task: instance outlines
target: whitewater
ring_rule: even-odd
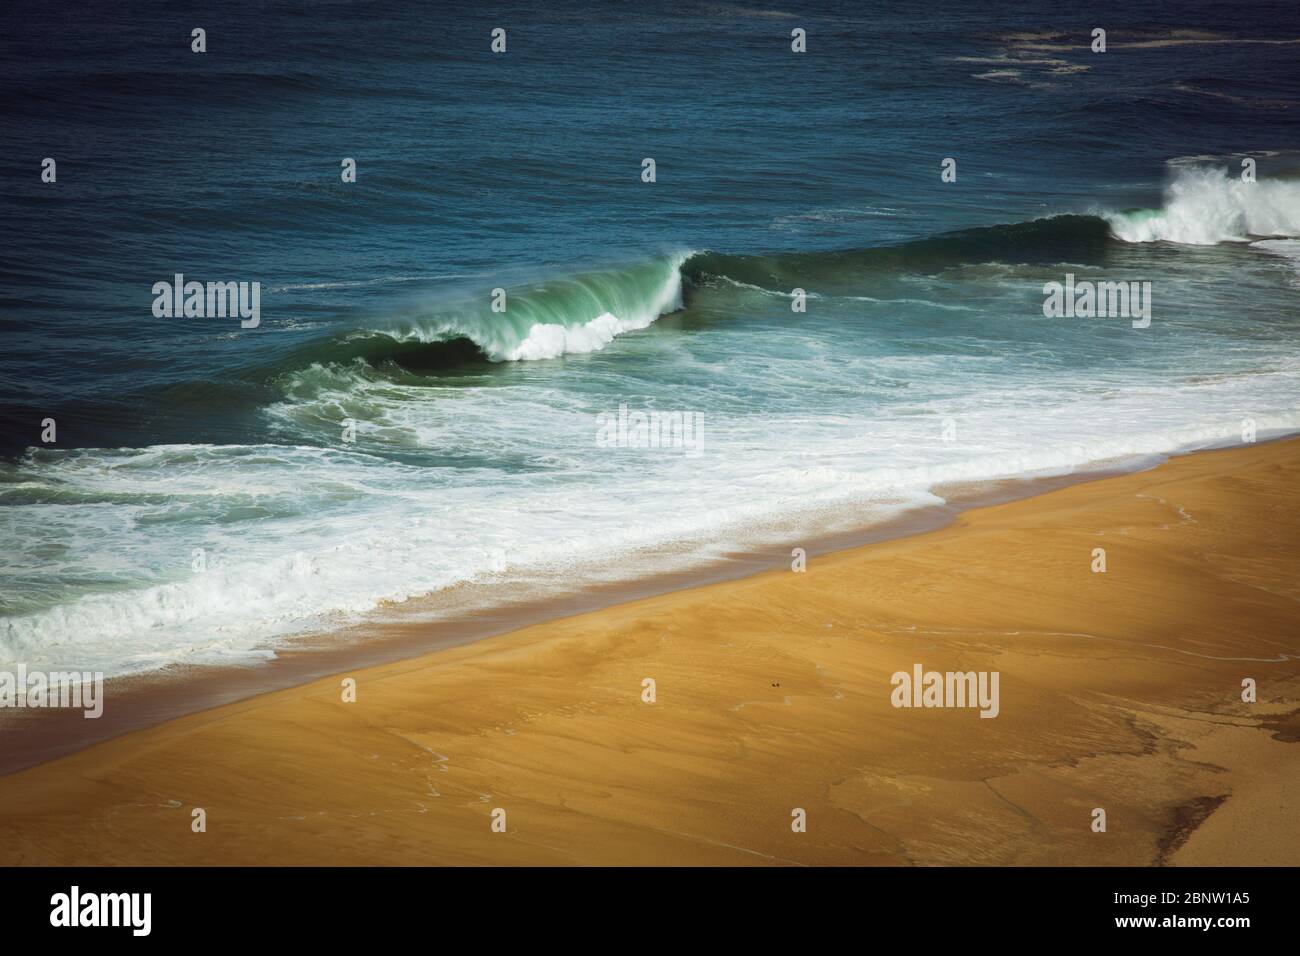
[[[1167,454],[1300,431],[1300,368],[1292,245],[1300,235],[1300,193],[1294,181],[1242,184],[1219,170],[1180,169],[1158,209],[1054,217],[945,234],[893,245],[798,253],[685,252],[512,285],[505,312],[493,312],[491,294],[406,296],[371,310],[353,326],[287,345],[247,386],[259,398],[248,442],[31,449],[0,468],[0,575],[6,583],[0,630],[0,664],[141,674],[175,665],[258,662],[298,636],[347,629],[381,614],[416,613],[432,619],[725,564],[742,552],[779,560],[793,548],[942,504],[956,486],[1148,464]],[[1124,322],[1043,319],[1041,287],[1065,275],[1152,281],[1156,301],[1151,329],[1133,330]],[[621,406],[702,414],[708,441],[698,458],[674,449],[601,448],[596,422]],[[807,312],[791,310],[794,288],[807,290]]]

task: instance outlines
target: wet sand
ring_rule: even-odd
[[[296,687],[328,675],[400,661],[553,620],[677,590],[740,578],[789,565],[790,547],[784,544],[779,548],[729,553],[714,561],[631,580],[586,581],[567,592],[522,584],[511,576],[509,596],[499,581],[488,581],[381,607],[356,626],[294,636],[264,650],[265,658],[255,663],[182,665],[138,675],[108,679],[105,694],[109,702],[98,719],[86,720],[78,710],[21,710],[0,708],[0,776],[73,753],[93,744],[179,717],[282,689]],[[947,527],[962,510],[1026,498],[1119,471],[1101,471],[950,486],[939,489],[943,504],[906,511],[880,522],[799,543],[809,555],[815,556]]]
[[[396,662],[363,668],[164,722],[0,779],[0,864],[1299,864],[1300,706],[1300,440],[1187,455],[1145,472],[1079,484],[1033,498],[965,512],[941,530],[812,557],[803,573],[785,569],[631,601]],[[999,716],[983,720],[972,707],[898,708],[891,705],[891,674],[926,670],[999,673]],[[396,625],[384,640],[415,640],[427,624]],[[342,678],[356,679],[356,702],[341,700]],[[1242,701],[1242,679],[1257,681],[1258,701]],[[1106,572],[1093,572],[1095,548],[1106,549]],[[206,812],[206,832],[193,832],[193,809]],[[794,810],[806,813],[806,833],[791,830]],[[1106,832],[1093,832],[1097,808],[1106,810]],[[655,680],[655,702],[643,701],[645,678]],[[505,833],[491,826],[499,808]]]

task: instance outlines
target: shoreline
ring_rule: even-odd
[[[606,609],[637,600],[749,577],[788,566],[789,552],[771,549],[729,554],[726,559],[683,570],[599,584],[554,596],[498,605],[443,619],[429,614],[430,596],[420,596],[366,615],[363,620],[337,630],[309,632],[267,649],[273,655],[265,661],[230,665],[186,664],[147,673],[106,679],[105,696],[112,704],[98,720],[86,721],[79,711],[0,711],[0,778],[174,719],[304,685],[345,671],[396,663],[498,636],[543,623]],[[818,536],[801,543],[810,558],[927,533],[948,527],[966,511],[1032,498],[1072,485],[1146,471],[1172,458],[1201,453],[1211,447],[1135,457],[1129,467],[1100,463],[1093,468],[1056,475],[1008,478],[935,487],[944,504],[909,509],[876,524]],[[361,641],[347,639],[359,631],[368,633]],[[1260,441],[1285,441],[1294,436],[1286,435]]]
[[[961,512],[942,528],[810,557],[808,572],[773,571],[646,597],[357,671],[358,702],[342,703],[337,679],[327,678],[175,718],[4,777],[0,790],[0,863],[280,863],[1119,864],[1296,864],[1300,859],[1293,795],[1299,782],[1300,649],[1293,628],[1300,587],[1300,439],[1183,455],[1151,468]],[[1002,712],[992,721],[964,709],[892,709],[889,675],[917,663],[938,670],[996,670],[1002,674]],[[1109,551],[1106,574],[1089,572],[1090,550],[1099,542]],[[210,814],[206,837],[189,833],[193,806]],[[1110,815],[1108,833],[1092,833],[1089,813],[1100,806]],[[1259,680],[1259,702],[1240,701],[1242,675]],[[807,833],[790,832],[791,807],[807,810]],[[506,833],[490,832],[489,813],[508,809]],[[645,675],[656,674],[658,701],[640,699]]]

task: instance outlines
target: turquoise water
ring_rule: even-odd
[[[311,18],[249,4],[209,17],[210,53],[188,52],[189,14],[132,9],[93,25],[34,8],[5,41],[29,57],[54,31],[63,44],[4,82],[15,113],[4,157],[9,255],[3,276],[0,662],[136,673],[174,664],[261,660],[294,634],[346,626],[416,598],[425,612],[462,607],[467,587],[486,606],[709,565],[739,551],[776,553],[936,503],[946,485],[1138,463],[1170,452],[1295,431],[1300,422],[1300,192],[1294,47],[1245,41],[1300,37],[1285,7],[1226,12],[1195,4],[1173,15],[1132,4],[1114,10],[1108,54],[1087,51],[1091,19],[1017,4],[918,25],[911,7],[786,9],[679,4],[649,13],[630,7],[448,7],[436,20],[413,6],[325,4]],[[249,330],[230,318],[155,318],[151,286],[179,272],[198,280],[261,282],[261,325]],[[1134,328],[1129,316],[1045,318],[1045,283],[1077,280],[1150,283],[1150,327]],[[659,412],[696,425],[687,444],[611,448],[600,423]],[[30,156],[60,156],[58,185],[40,183]],[[509,29],[508,53],[494,58],[486,37],[498,23]],[[789,33],[806,26],[810,52],[791,54]],[[357,182],[340,181],[343,156],[358,158]],[[1256,159],[1258,182],[1240,181],[1244,156]],[[656,158],[657,182],[640,180],[644,157]],[[958,159],[956,182],[939,178],[946,156]],[[40,440],[45,418],[57,421],[57,441]]]

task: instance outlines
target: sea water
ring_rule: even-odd
[[[296,12],[243,2],[201,19],[143,3],[98,21],[21,2],[5,14],[0,396],[0,664],[140,674],[173,664],[257,661],[297,634],[345,627],[413,600],[432,613],[468,588],[488,605],[709,565],[747,551],[781,555],[829,533],[864,528],[939,502],[952,484],[1065,474],[1292,432],[1300,425],[1300,77],[1293,60],[1300,28],[1289,6],[1164,5],[1144,3],[1053,14],[1030,2],[921,15],[915,4],[316,5]],[[153,286],[178,274],[198,282],[259,282],[261,320],[153,314]],[[1070,281],[1150,283],[1148,327],[1120,315],[1044,316],[1045,286]],[[648,438],[650,421],[699,424],[691,443]],[[1110,27],[1107,53],[1089,50],[1093,27]],[[207,29],[208,53],[190,52],[191,27]],[[57,159],[57,181],[41,182],[41,158]],[[495,27],[507,29],[507,52],[489,49]],[[791,51],[792,29],[806,30],[807,53]]]

